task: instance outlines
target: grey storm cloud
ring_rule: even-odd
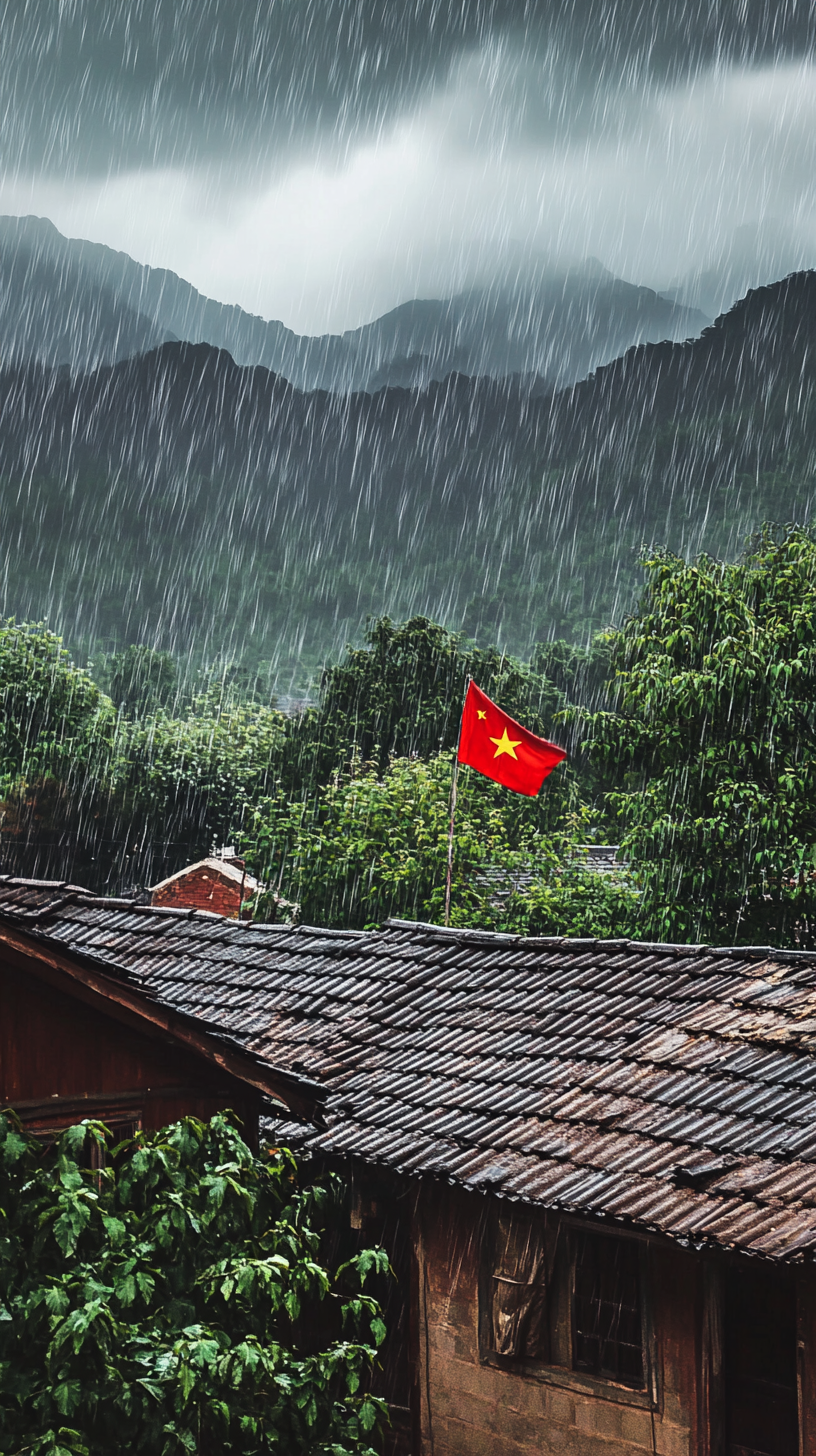
[[[141,261],[172,268],[208,294],[313,333],[352,327],[413,296],[440,296],[542,261],[595,257],[620,276],[661,288],[682,282],[685,298],[710,312],[752,284],[816,262],[816,0],[674,0],[571,0],[447,0],[57,0],[0,0],[0,212],[47,215],[62,232],[119,247]],[[689,284],[714,264],[717,278]]]
[[[815,41],[816,7],[794,0],[664,3],[539,0],[446,0],[254,0],[7,0],[0,8],[0,111],[3,171],[89,174],[144,167],[197,166],[228,157],[233,165],[269,164],[276,156],[324,140],[342,147],[361,132],[384,127],[445,79],[458,58],[502,38],[531,54],[555,55],[572,81],[569,96],[542,96],[525,110],[530,131],[590,127],[602,106],[605,85],[676,83],[706,63],[751,65],[809,54]]]

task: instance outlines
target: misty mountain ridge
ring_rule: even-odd
[[[659,292],[671,300],[706,313],[712,319],[727,311],[750,291],[796,272],[807,271],[812,261],[812,249],[804,247],[791,231],[776,219],[768,219],[762,224],[744,224],[735,228],[727,240],[684,277],[674,279]]]
[[[83,373],[177,339],[225,348],[239,365],[266,367],[303,390],[323,389],[335,392],[373,391],[392,385],[422,387],[453,372],[496,378],[519,375],[557,386],[574,382],[634,344],[697,335],[709,320],[702,312],[615,277],[592,258],[578,264],[545,265],[520,257],[498,279],[446,299],[409,300],[372,322],[339,335],[299,336],[282,324],[209,299],[168,270],[149,268],[103,245],[65,238],[46,219],[0,217],[0,358],[66,366]]]
[[[617,279],[593,259],[560,273],[547,273],[465,291],[448,300],[418,300],[402,304],[376,321],[341,336],[363,367],[350,379],[350,388],[377,389],[393,383],[422,387],[455,371],[473,377],[535,376],[555,387],[575,382],[635,344],[698,335],[709,321],[703,313],[674,303],[649,290]]]
[[[343,395],[301,391],[263,367],[241,368],[227,352],[205,344],[172,343],[83,375],[35,363],[0,368],[0,484],[6,549],[0,581],[2,613],[42,618],[87,647],[145,640],[200,659],[226,655],[262,667],[283,691],[357,634],[367,615],[426,613],[452,627],[518,652],[554,634],[580,640],[630,609],[638,578],[637,553],[644,540],[689,553],[702,549],[733,555],[764,519],[810,520],[816,503],[816,274],[807,272],[755,291],[695,340],[641,345],[567,390],[532,391],[521,381],[451,376],[422,390],[394,388]]]

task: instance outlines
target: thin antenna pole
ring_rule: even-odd
[[[449,927],[450,918],[455,818],[458,779],[459,761],[458,757],[461,738],[462,717],[469,687],[472,679],[468,677],[463,701],[456,747],[453,762],[451,790],[446,882],[444,921],[445,928]]]

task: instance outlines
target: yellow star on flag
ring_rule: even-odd
[[[515,749],[521,744],[522,740],[510,740],[510,739],[505,725],[501,738],[495,738],[491,737],[490,741],[497,745],[494,759],[506,753],[517,761],[517,756]]]
[[[477,715],[478,719],[482,720],[486,719],[486,711],[477,709]]]

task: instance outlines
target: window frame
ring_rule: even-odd
[[[554,1230],[555,1248],[551,1286],[559,1306],[558,1315],[561,1331],[561,1352],[569,1352],[569,1364],[498,1354],[492,1347],[492,1293],[496,1233],[500,1200],[495,1199],[486,1219],[480,1264],[478,1300],[479,1363],[516,1375],[612,1402],[658,1411],[661,1406],[653,1309],[650,1248],[653,1241],[648,1235],[525,1205],[515,1205],[524,1216],[540,1219],[544,1226]],[[573,1309],[577,1235],[589,1233],[624,1240],[638,1245],[640,1264],[641,1323],[644,1362],[644,1387],[637,1388],[572,1368],[574,1345]]]
[[[121,1141],[132,1139],[143,1127],[141,1108],[133,1111],[117,1112],[108,1117],[101,1116],[93,1119],[70,1119],[63,1121],[51,1120],[47,1122],[21,1123],[23,1130],[32,1136],[48,1150],[53,1148],[59,1136],[69,1128],[85,1120],[91,1120],[103,1123],[111,1133],[114,1147]],[[95,1142],[91,1149],[91,1160],[90,1167],[95,1170],[100,1170],[107,1166],[107,1156],[105,1151]]]

